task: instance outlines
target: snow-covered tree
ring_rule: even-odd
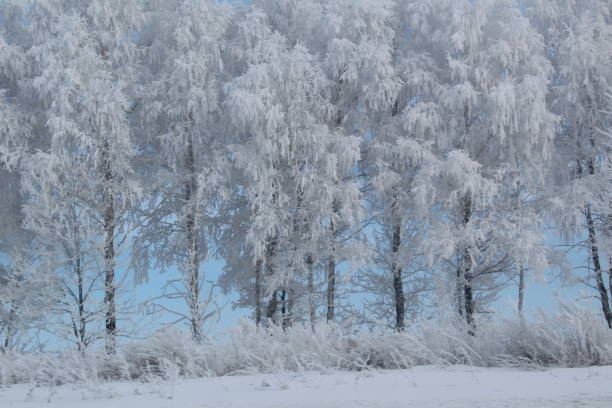
[[[131,166],[133,151],[128,115],[133,103],[130,99],[128,85],[131,74],[132,36],[139,20],[137,1],[94,1],[86,4],[59,0],[55,1],[31,1],[26,7],[32,43],[25,54],[31,65],[31,76],[22,82],[24,90],[29,93],[38,112],[37,136],[44,141],[44,147],[28,157],[24,188],[28,198],[25,223],[41,239],[40,243],[43,248],[53,247],[53,253],[61,253],[66,263],[62,263],[62,268],[68,267],[75,272],[76,291],[68,292],[75,300],[80,321],[85,318],[81,312],[86,285],[79,276],[88,267],[96,280],[99,275],[103,280],[106,346],[109,353],[115,350],[117,329],[116,292],[118,284],[116,277],[117,250],[126,233],[126,211],[139,196],[139,188],[133,179]]]
[[[527,229],[517,229],[508,212],[508,202],[516,203],[516,186],[518,181],[527,191],[534,192],[542,181],[544,169],[550,156],[556,118],[548,111],[545,100],[551,67],[545,57],[543,40],[512,1],[496,0],[470,1],[440,1],[425,2],[416,1],[405,3],[410,22],[408,47],[405,52],[406,80],[411,91],[406,97],[406,107],[402,113],[407,133],[413,136],[413,150],[418,153],[424,147],[433,154],[425,154],[411,191],[422,214],[427,216],[426,254],[431,262],[438,258],[456,271],[457,311],[464,316],[473,333],[474,316],[501,282],[497,281],[498,272],[513,270],[517,262],[537,264],[538,268],[543,268],[542,238],[530,238],[530,248],[519,249],[518,233]],[[531,231],[539,231],[538,225],[531,221]]]
[[[229,84],[228,114],[241,141],[231,147],[236,165],[247,175],[244,187],[250,208],[247,238],[253,249],[255,264],[265,269],[264,279],[269,299],[266,314],[268,318],[275,318],[280,299],[285,323],[289,324],[295,311],[291,309],[300,293],[299,280],[307,281],[309,318],[314,320],[313,277],[315,266],[328,257],[329,244],[333,234],[330,224],[341,218],[349,225],[356,225],[360,213],[359,192],[356,183],[340,183],[341,176],[352,170],[359,157],[358,139],[329,125],[333,111],[329,94],[330,85],[320,65],[313,55],[301,44],[292,45],[281,35],[263,27],[261,32],[265,33],[249,53],[250,66],[246,72]],[[333,203],[339,197],[346,197],[347,204],[341,207]]]
[[[34,253],[33,234],[23,227],[24,218],[23,205],[27,198],[21,188],[23,166],[30,151],[38,147],[38,142],[32,138],[32,110],[29,104],[29,96],[20,90],[19,83],[29,74],[29,66],[24,55],[24,49],[28,44],[29,37],[25,31],[23,25],[16,23],[23,17],[24,11],[19,2],[5,1],[0,3],[0,83],[0,337],[0,349],[5,350],[29,346],[28,341],[33,330],[48,317],[47,312],[57,299],[54,279],[37,266],[37,259]]]
[[[336,131],[357,137],[362,141],[371,133],[371,120],[382,112],[390,112],[398,87],[398,81],[391,64],[393,32],[391,24],[393,2],[387,1],[372,1],[368,0],[331,2],[312,0],[299,2],[287,0],[262,0],[254,2],[265,12],[271,26],[283,34],[290,44],[301,44],[318,60],[330,86],[329,99],[333,112],[327,119],[328,126]],[[327,322],[334,320],[338,287],[341,280],[337,268],[343,262],[347,261],[358,264],[366,258],[364,248],[356,242],[355,226],[348,222],[351,213],[359,208],[353,197],[345,197],[340,194],[335,196],[332,205],[333,217],[329,225],[331,241],[322,250],[326,252],[325,265],[325,305]],[[359,168],[349,168],[335,180],[341,190],[343,184],[363,183],[358,174]]]
[[[612,185],[610,161],[612,120],[610,95],[612,87],[612,5],[607,1],[582,2],[571,0],[538,1],[533,0],[530,15],[546,38],[549,56],[556,70],[550,100],[552,110],[561,117],[552,172],[554,182],[549,190],[551,215],[556,222],[562,236],[567,240],[585,236],[589,253],[590,272],[586,281],[594,285],[600,299],[602,311],[608,324],[612,329],[611,289],[606,287],[603,273],[605,260],[601,252],[607,245],[603,242],[606,219],[612,211],[610,198]]]
[[[200,265],[208,259],[211,244],[211,232],[219,222],[214,220],[214,212],[220,201],[220,195],[228,180],[221,111],[224,77],[224,47],[225,35],[231,14],[228,8],[207,0],[171,2],[159,1],[152,5],[151,18],[141,40],[150,50],[145,59],[150,78],[144,89],[140,109],[144,118],[143,127],[144,174],[148,177],[149,192],[143,213],[146,220],[140,231],[133,258],[141,273],[145,273],[153,259],[159,267],[178,267],[182,279],[169,282],[170,296],[184,298],[189,308],[188,320],[194,339],[203,339],[202,325],[207,313],[204,298],[201,293],[205,278]]]

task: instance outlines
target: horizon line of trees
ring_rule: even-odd
[[[174,269],[179,272],[147,306],[187,322],[195,340],[205,339],[204,322],[218,312],[214,299],[218,290],[240,294],[235,306],[251,308],[256,325],[326,322],[350,318],[368,326],[382,321],[399,332],[418,317],[447,318],[464,324],[469,334],[477,335],[477,321],[502,289],[517,284],[517,312],[522,315],[527,281],[554,269],[593,288],[607,325],[612,329],[612,3],[604,0],[254,0],[248,5],[231,5],[209,0],[0,0],[0,349],[23,347],[33,329],[41,328],[75,344],[80,351],[103,338],[107,352],[112,354],[133,312],[126,281],[146,282],[151,271]],[[551,234],[589,255],[582,271],[568,272],[566,251],[549,244]],[[218,281],[209,283],[204,265],[209,259],[222,259],[225,267]],[[168,310],[159,299],[183,299],[189,313]]]

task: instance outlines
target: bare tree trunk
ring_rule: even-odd
[[[266,312],[266,316],[269,322],[276,324],[276,317],[275,317],[278,306],[278,290],[274,289],[268,303]],[[266,256],[266,269],[267,276],[273,276],[274,272],[273,258],[276,247],[276,238],[274,238],[269,241],[267,245]]]
[[[327,308],[326,319],[328,323],[334,320],[335,310],[335,287],[336,271],[335,273],[336,264],[333,255],[328,262],[327,269],[327,288],[326,292]]]
[[[465,311],[466,321],[468,325],[468,334],[475,336],[475,326],[474,315],[475,311],[473,299],[473,289],[472,284],[473,280],[472,271],[472,261],[469,244],[465,242],[463,253],[463,275],[464,295]],[[463,224],[465,227],[469,223],[471,216],[471,209],[472,205],[470,197],[466,197],[464,205]]]
[[[255,295],[254,293],[255,301],[255,316],[256,326],[259,326],[261,324],[262,312],[261,298],[262,284],[262,259],[257,259],[255,266]]]
[[[610,294],[612,297],[612,257],[610,257],[609,260],[609,270],[608,268],[609,288]]]
[[[462,258],[463,257],[460,267],[462,267],[461,275],[463,287],[463,300],[465,308],[465,315],[468,326],[468,334],[475,335],[474,310],[472,280],[473,282],[472,269],[472,261],[469,243],[464,243]],[[466,102],[464,106],[464,126],[466,141],[469,137],[472,121],[472,113],[469,104]],[[463,221],[463,226],[466,227],[470,220],[472,209],[472,202],[471,197],[467,196],[464,198]]]
[[[606,321],[610,329],[612,329],[612,313],[610,309],[609,299],[605,285],[603,280],[597,240],[595,227],[591,213],[590,204],[586,204],[585,213],[587,224],[591,254],[593,265],[596,284],[599,292],[602,309]]]
[[[519,268],[519,275],[518,298],[518,312],[520,317],[523,318],[524,297],[525,293],[525,271],[523,266],[521,265]]]
[[[287,309],[286,308],[286,291],[284,288],[280,291],[281,309],[281,322],[283,329],[286,328]]]
[[[475,328],[474,313],[475,311],[473,299],[473,295],[471,267],[472,262],[471,257],[466,250],[465,259],[465,284],[464,289],[465,295],[466,321],[468,325],[468,334],[474,337],[475,333]]]
[[[86,300],[85,289],[85,280],[82,261],[81,243],[78,228],[77,213],[74,205],[72,205],[73,244],[74,248],[74,255],[68,254],[72,260],[74,271],[77,278],[77,294],[78,328],[75,323],[74,331],[78,344],[78,348],[79,352],[84,353],[86,346],[86,327],[85,304]]]
[[[116,351],[116,334],[117,330],[116,315],[115,294],[116,290],[114,281],[115,277],[115,252],[114,239],[116,223],[114,188],[114,181],[111,164],[109,140],[105,138],[102,150],[102,167],[104,179],[103,193],[104,207],[104,215],[103,224],[105,235],[104,253],[105,269],[105,292],[104,303],[106,311],[105,322],[105,328],[106,350],[108,354],[114,354]]]
[[[335,242],[334,242],[337,231],[335,220],[332,218],[330,223],[331,237],[331,242],[330,255],[327,266],[327,290],[326,292],[327,308],[326,318],[328,323],[334,320],[335,310],[335,300],[336,278],[336,269],[335,246]],[[333,207],[333,217],[339,213],[339,206],[338,202],[334,200]]]
[[[185,184],[185,204],[187,208],[185,231],[186,235],[188,253],[187,274],[188,296],[188,303],[190,308],[191,320],[191,329],[193,338],[197,341],[201,341],[203,335],[201,324],[200,297],[200,272],[199,257],[200,245],[198,237],[197,213],[198,209],[197,203],[198,197],[197,175],[195,169],[194,149],[191,137],[188,142],[187,150],[185,160],[188,173],[188,177]]]
[[[274,290],[268,302],[268,304],[266,314],[267,319],[271,322],[275,324],[276,324],[276,317],[275,317],[278,306],[278,291]]]
[[[78,311],[78,324],[79,322],[78,330],[76,334],[78,342],[78,348],[81,353],[83,353],[87,345],[86,338],[86,324],[85,307],[84,284],[84,279],[80,255],[77,255],[75,266],[77,277],[77,281]]]
[[[316,311],[315,307],[314,290],[314,261],[312,255],[308,255],[306,261],[307,265],[308,281],[307,285],[308,295],[308,299],[309,319],[312,331],[314,332],[315,328]]]
[[[293,287],[290,287],[288,295],[289,296],[288,303],[288,325],[289,327],[293,326],[295,309],[295,291]]]
[[[401,225],[398,223],[393,226],[392,243],[392,251],[393,257],[392,268],[395,306],[396,330],[399,332],[403,331],[405,326],[405,297],[403,288],[402,269],[399,262],[399,251],[401,243]]]
[[[283,304],[282,311],[283,318],[282,325],[284,329],[292,326],[293,322],[294,300],[294,291],[292,288],[290,282],[289,288],[282,291]]]
[[[589,242],[596,284],[599,294],[603,313],[609,328],[612,329],[612,313],[610,306],[608,294],[603,280],[596,231],[591,211],[591,207],[589,203],[585,203],[585,214],[589,238]],[[591,114],[588,121],[588,130],[590,137],[590,144],[593,149],[596,148],[594,136],[595,132],[595,124],[593,120],[593,102],[587,89],[586,83],[582,83],[585,91],[585,105],[587,109]],[[592,176],[596,174],[596,164],[594,158],[590,157],[587,162],[588,173]],[[582,165],[578,159],[579,173],[582,174]],[[610,289],[612,295],[612,285]],[[612,278],[609,282],[612,283]]]
[[[463,290],[464,282],[464,275],[462,263],[462,255],[458,255],[457,258],[456,283],[456,299],[457,313],[462,321],[464,313],[465,308],[464,295],[464,288]]]
[[[519,274],[518,297],[518,313],[522,321],[524,316],[523,313],[524,302],[525,288],[525,269],[522,263],[519,266]],[[519,218],[522,217],[521,187],[520,180],[517,183],[516,195],[518,212]]]
[[[13,329],[16,312],[16,307],[14,301],[12,301],[9,313],[7,326],[6,324],[5,336],[2,349],[3,353],[7,352],[9,348],[12,339],[13,333]]]

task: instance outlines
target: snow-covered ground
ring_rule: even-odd
[[[57,387],[36,387],[32,385],[16,385],[0,392],[0,407],[5,408],[243,408],[289,408],[416,407],[420,408],[437,407],[496,408],[500,407],[525,408],[553,407],[558,408],[575,407],[612,408],[612,366],[541,371],[528,371],[516,369],[480,368],[462,366],[446,367],[425,366],[407,370],[368,372],[344,372],[239,376],[147,383],[124,382],[83,385],[65,385]]]

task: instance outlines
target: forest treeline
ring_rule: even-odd
[[[303,321],[315,329],[318,323],[349,320],[372,327],[382,323],[400,332],[417,319],[450,319],[461,323],[468,334],[478,336],[479,323],[504,288],[516,287],[516,312],[523,314],[526,283],[552,270],[571,284],[583,283],[601,307],[601,317],[612,329],[612,171],[612,3],[605,0],[255,0],[244,6],[204,0],[0,0],[0,346],[3,350],[30,347],[39,328],[73,343],[79,351],[103,341],[108,353],[116,352],[118,336],[126,333],[139,308],[130,303],[136,284],[152,279],[167,279],[162,291],[147,303],[145,310],[176,314],[198,342],[205,337],[204,322],[219,311],[214,300],[219,293],[236,293],[236,306],[252,309],[254,324],[287,327]],[[571,271],[566,255],[577,247],[585,255],[582,267]],[[205,264],[212,259],[223,260],[223,272],[214,282]],[[171,312],[162,299],[180,299],[187,307]]]

